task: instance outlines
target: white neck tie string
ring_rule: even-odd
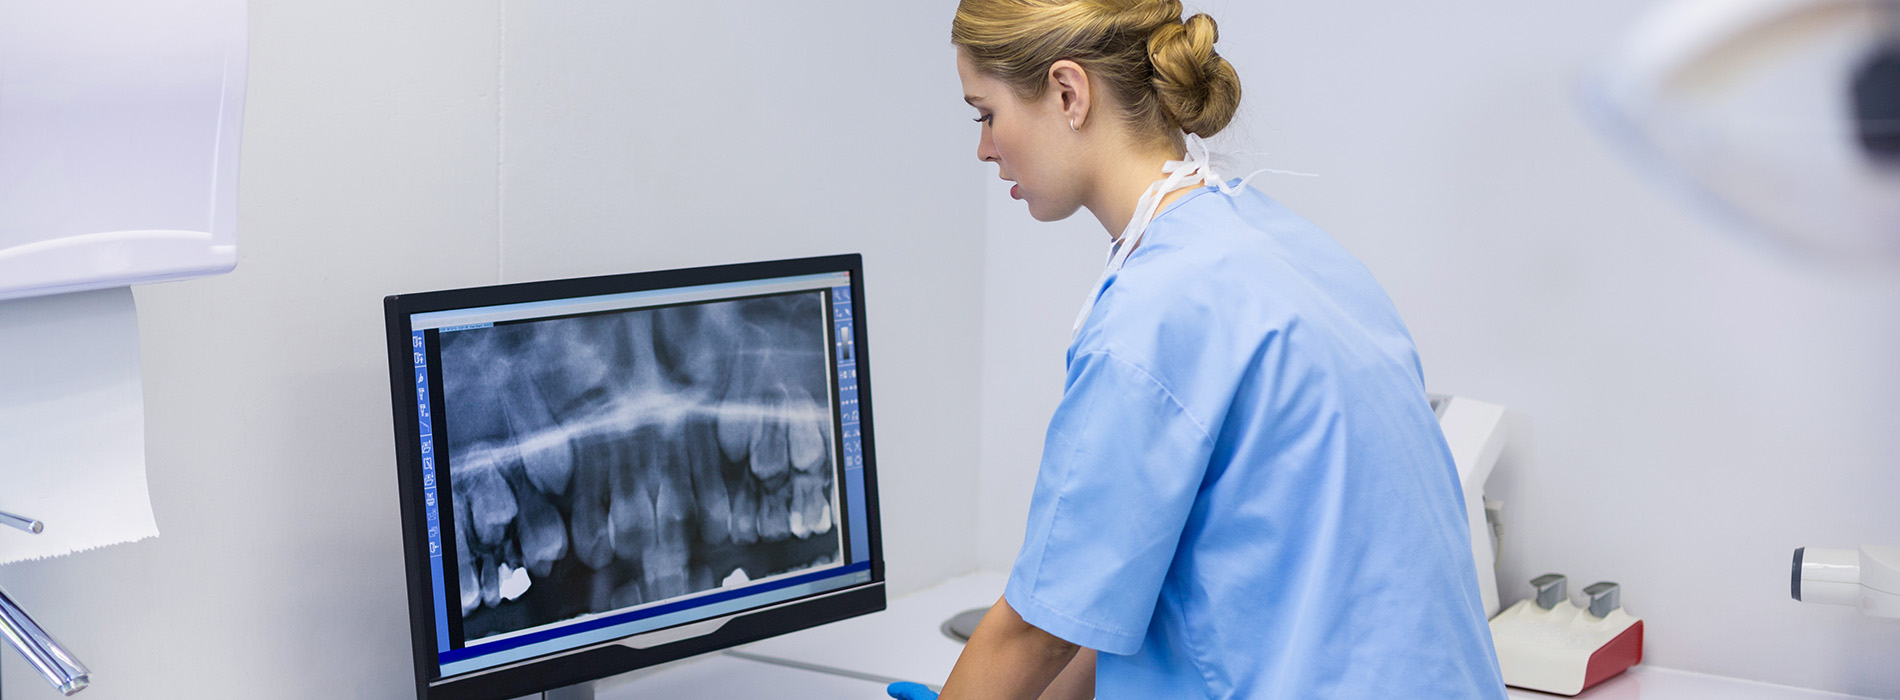
[[[1185,150],[1184,160],[1168,160],[1162,166],[1163,178],[1150,184],[1138,200],[1136,210],[1121,235],[1112,242],[1104,271],[1074,322],[1072,332],[1077,333],[1088,317],[1109,276],[1119,270],[1138,245],[1167,195],[1185,187],[1198,185],[1212,187],[1229,196],[1240,193],[1252,178],[1268,170],[1256,170],[1230,186],[1211,168],[1211,152],[1204,139],[1196,134],[1184,134]]]

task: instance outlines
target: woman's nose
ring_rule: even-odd
[[[985,133],[979,138],[979,142],[977,150],[977,155],[980,161],[987,162],[995,162],[999,159],[991,139],[985,129]]]

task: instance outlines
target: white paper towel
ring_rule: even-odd
[[[130,288],[120,288],[0,302],[0,510],[44,521],[44,532],[37,535],[0,527],[0,563],[47,557],[157,536],[145,472],[143,410],[137,318]]]

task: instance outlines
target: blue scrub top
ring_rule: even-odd
[[[1025,621],[1062,639],[1099,651],[1096,689],[1100,698],[1354,698],[1505,698],[1504,690],[1478,591],[1455,465],[1429,406],[1416,349],[1394,306],[1366,268],[1317,227],[1250,187],[1230,197],[1201,187],[1159,215],[1123,268],[1109,278],[1069,351],[1065,393],[1048,430],[1024,543],[1004,596]]]

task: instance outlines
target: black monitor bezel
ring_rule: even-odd
[[[510,284],[386,296],[384,302],[388,339],[397,469],[411,628],[418,700],[504,700],[584,682],[885,609],[884,581],[862,265],[860,254],[837,255]],[[556,653],[464,679],[430,687],[439,669],[435,651],[434,589],[425,542],[426,512],[421,506],[422,493],[418,411],[412,387],[411,316],[418,313],[755,280],[848,271],[850,280],[865,493],[865,516],[872,579],[868,583],[735,614],[717,632],[643,649],[608,644],[587,650]]]

